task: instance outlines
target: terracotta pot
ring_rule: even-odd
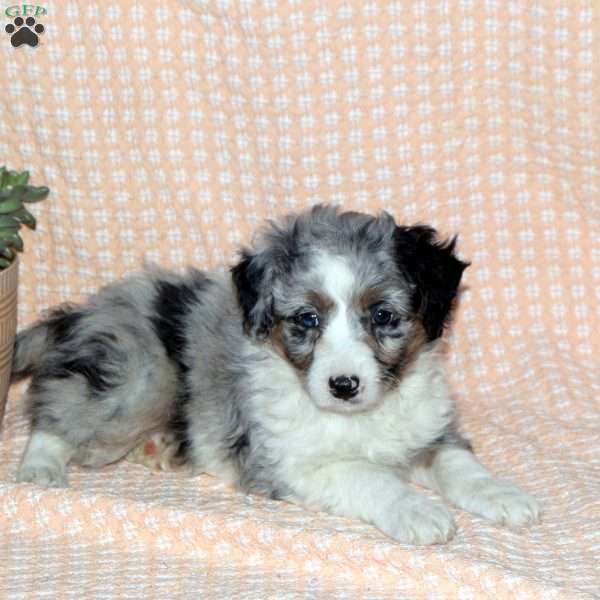
[[[17,258],[8,268],[0,271],[0,427],[3,419],[9,384],[14,341],[17,324],[17,295],[19,262]]]

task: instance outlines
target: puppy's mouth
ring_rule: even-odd
[[[349,415],[367,413],[375,409],[378,404],[365,404],[359,401],[351,402],[346,402],[342,403],[340,402],[332,403],[326,406],[319,406],[320,410],[331,413]]]
[[[322,401],[316,403],[319,408],[326,412],[331,412],[341,414],[346,414],[365,413],[370,411],[377,407],[381,403],[379,399],[370,399],[366,394],[365,386],[361,386],[354,395],[342,398],[336,397],[330,393],[325,396]]]

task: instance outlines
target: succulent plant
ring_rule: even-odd
[[[25,203],[37,202],[45,199],[49,193],[49,188],[44,186],[37,187],[28,185],[29,175],[27,171],[21,172],[9,171],[3,165],[0,169],[0,270],[7,268],[14,261],[17,252],[23,251],[23,241],[19,233],[20,228],[25,225],[34,231],[36,227],[36,218],[25,208]]]

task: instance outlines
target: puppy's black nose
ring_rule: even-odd
[[[359,378],[353,375],[349,376],[342,375],[337,377],[330,377],[329,382],[330,391],[334,397],[346,400],[354,396],[358,393],[359,383]]]

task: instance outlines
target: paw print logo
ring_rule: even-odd
[[[34,18],[30,16],[25,20],[19,16],[14,19],[13,24],[7,24],[5,28],[6,33],[11,35],[10,42],[15,48],[25,44],[33,47],[37,46],[39,40],[38,35],[44,32],[44,26],[41,24],[37,24]]]

